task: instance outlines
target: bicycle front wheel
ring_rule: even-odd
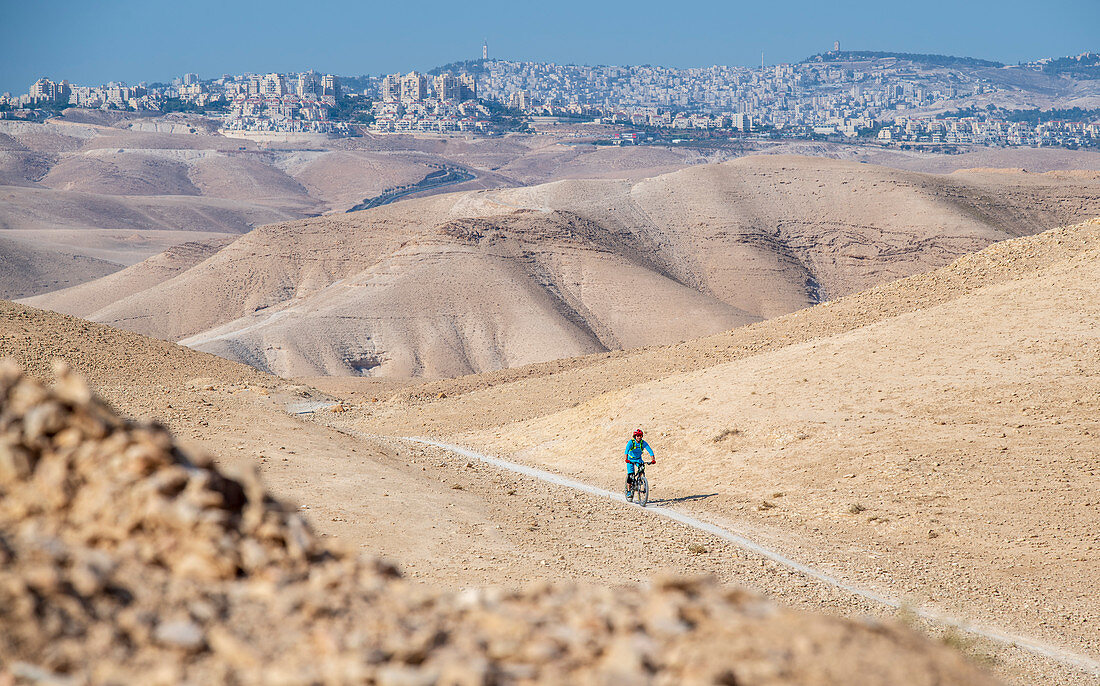
[[[643,476],[637,478],[635,486],[635,496],[638,504],[643,507],[647,505],[649,496],[648,489],[648,480]]]

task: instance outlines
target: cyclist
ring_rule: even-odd
[[[644,452],[648,452],[651,458],[650,464],[655,464],[655,457],[654,452],[651,447],[643,438],[643,430],[637,429],[633,434],[631,439],[628,443],[624,452],[626,456],[627,470],[628,471],[626,495],[629,499],[633,489],[633,478],[636,465],[640,466],[645,462],[643,458]]]

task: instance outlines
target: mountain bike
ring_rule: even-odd
[[[645,507],[648,501],[649,494],[648,489],[648,482],[645,476],[645,462],[636,466],[634,474],[627,476],[626,485],[624,494],[627,502],[631,502],[633,498],[640,506]]]

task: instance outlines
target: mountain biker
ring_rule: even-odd
[[[631,439],[628,443],[624,452],[626,459],[628,474],[628,485],[632,483],[636,465],[641,465],[645,462],[643,458],[644,452],[648,452],[651,458],[650,464],[655,464],[655,457],[654,452],[651,447],[643,438],[643,430],[637,429],[633,434]]]

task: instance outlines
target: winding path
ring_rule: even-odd
[[[718,537],[736,546],[782,565],[834,587],[879,604],[896,609],[903,606],[902,600],[849,583],[818,569],[796,561],[742,536],[697,518],[666,507],[652,506],[644,509],[654,516],[660,516]],[[929,607],[913,608],[914,613],[925,620],[944,625],[1002,644],[1018,647],[1023,650],[1080,670],[1094,676],[1100,676],[1100,661],[1029,637],[1015,634],[992,627],[978,626]],[[456,445],[424,438],[408,437],[383,437],[440,448],[469,459],[474,459],[525,476],[608,499],[625,502],[623,495],[567,477],[499,458],[486,455]]]
[[[455,167],[444,167],[444,168],[428,174],[425,178],[408,188],[400,191],[388,192],[366,199],[346,211],[348,213],[374,208],[389,204],[408,196],[430,190],[437,189],[477,179],[476,175],[467,169]],[[440,172],[446,172],[440,176],[436,176]]]

